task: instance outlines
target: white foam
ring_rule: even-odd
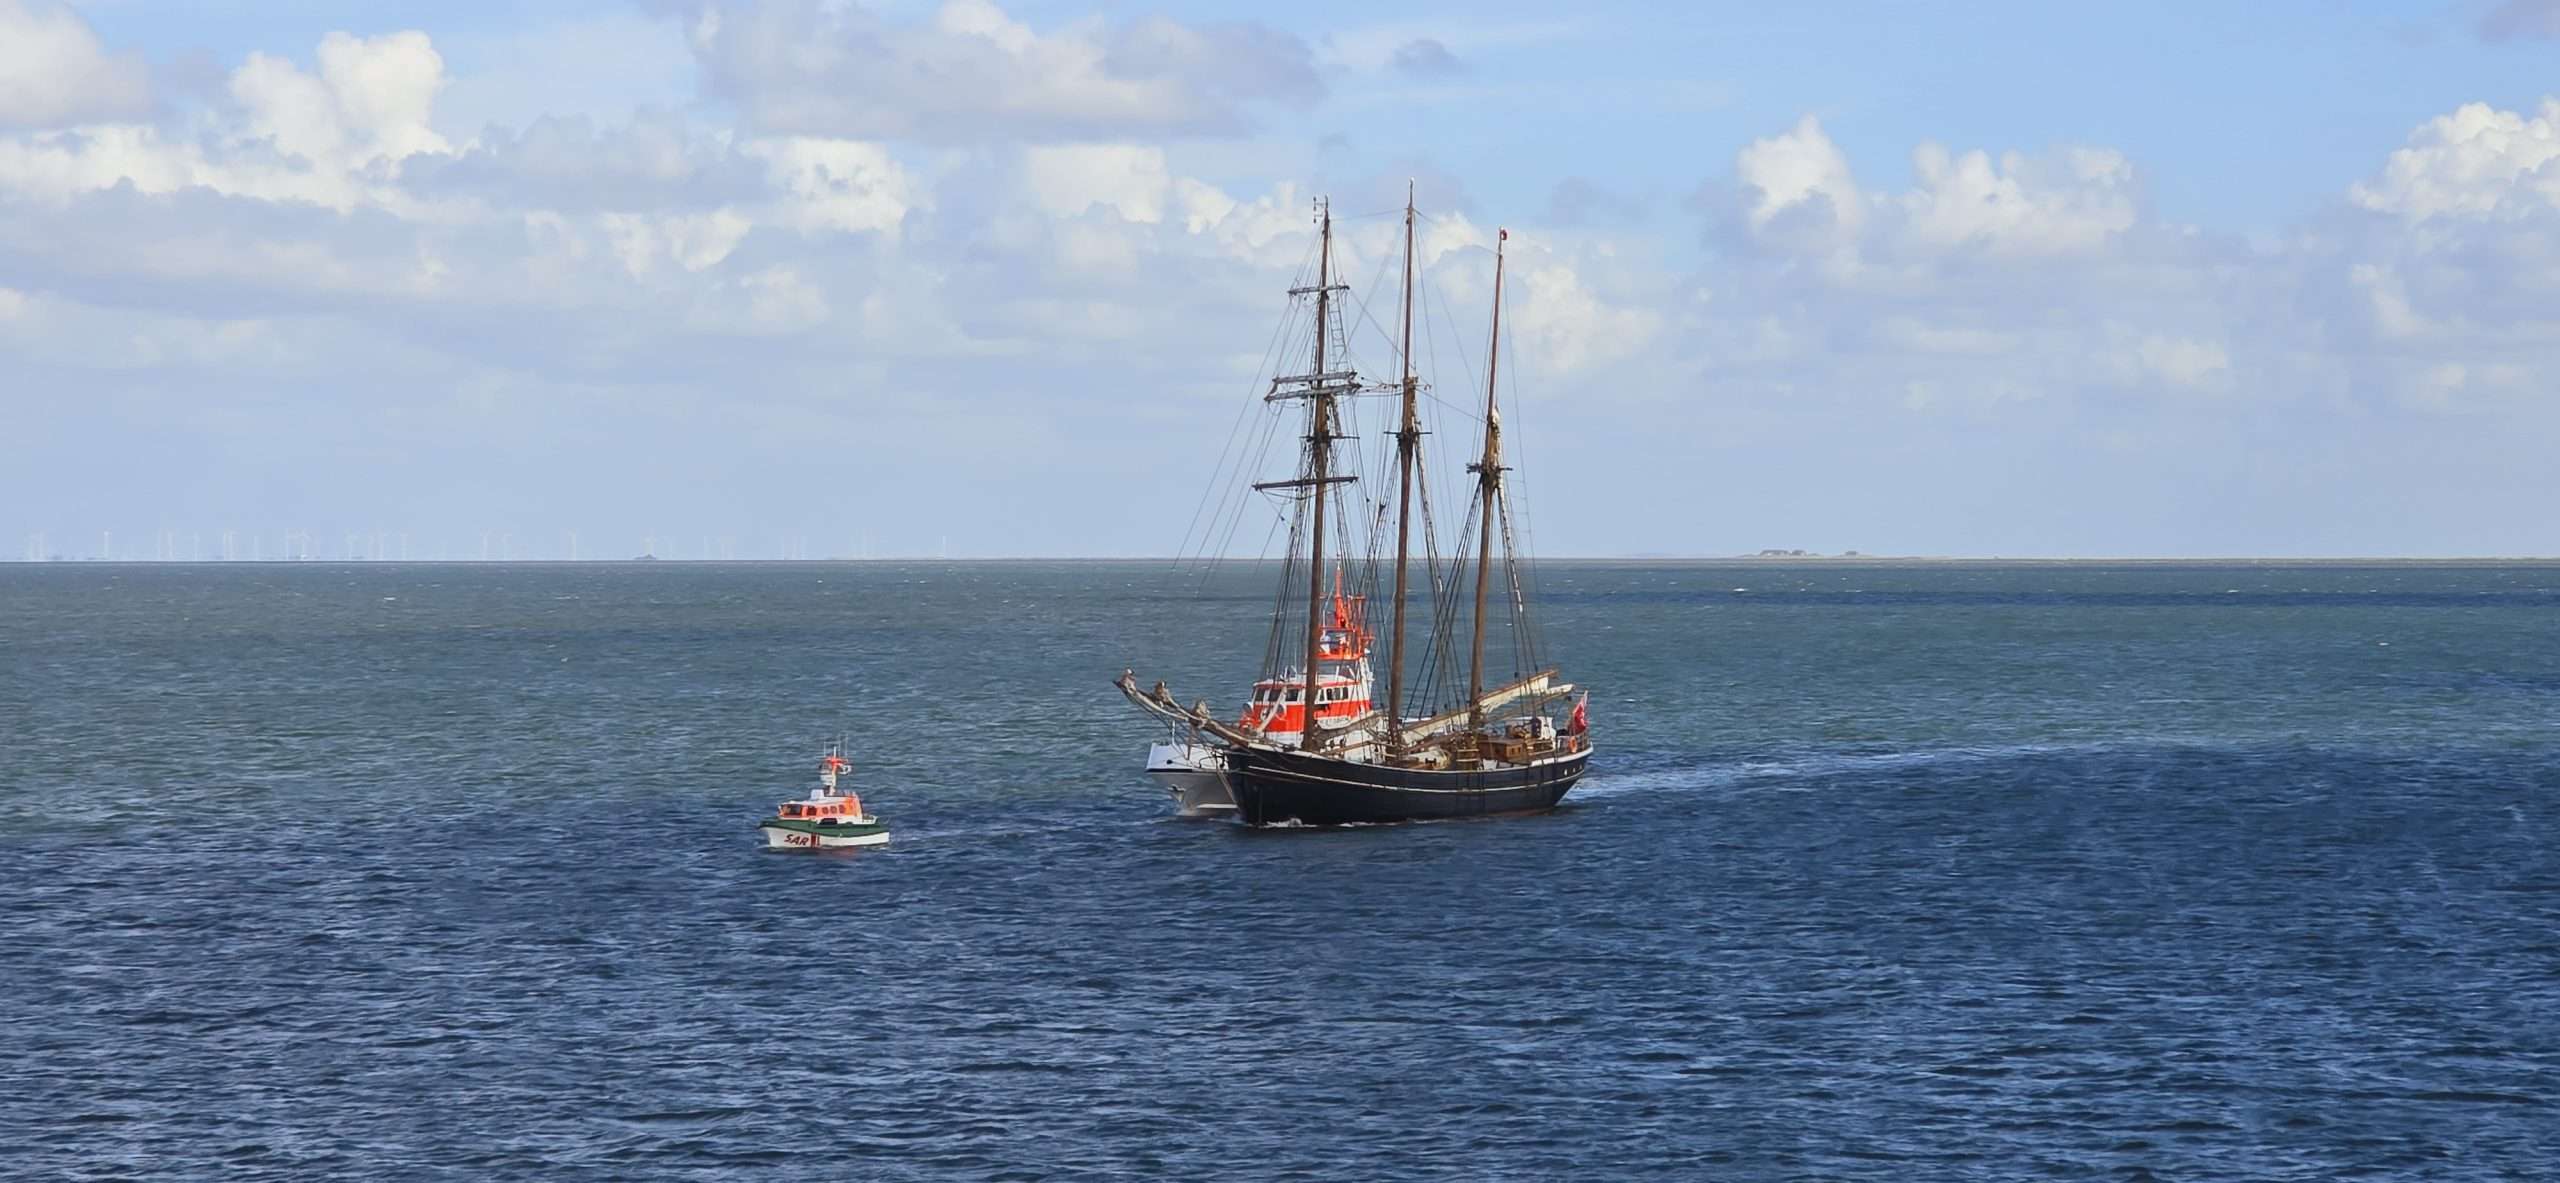
[[[1587,776],[1567,800],[1583,800],[1663,790],[1692,790],[1764,785],[1783,791],[1807,791],[1811,786],[1786,783],[1839,775],[2094,749],[2099,745],[2021,744],[2017,745],[1969,746],[1858,754],[1812,754],[1789,759],[1710,762]]]

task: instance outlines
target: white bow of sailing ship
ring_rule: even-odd
[[[1203,702],[1184,708],[1162,682],[1142,691],[1132,670],[1117,683],[1132,702],[1171,726],[1172,738],[1151,748],[1147,770],[1170,788],[1185,813],[1231,813],[1247,825],[1335,825],[1533,812],[1553,808],[1580,778],[1591,756],[1584,703],[1561,729],[1544,709],[1574,692],[1543,660],[1514,529],[1503,455],[1500,370],[1505,230],[1494,245],[1493,313],[1486,347],[1481,452],[1467,464],[1468,508],[1457,551],[1442,562],[1434,527],[1414,351],[1416,211],[1405,206],[1398,382],[1365,383],[1347,356],[1331,209],[1319,201],[1313,282],[1289,293],[1312,304],[1306,372],[1273,377],[1263,402],[1303,406],[1304,428],[1293,476],[1251,484],[1288,505],[1289,542],[1262,675],[1238,718],[1221,722]],[[1394,395],[1393,488],[1372,496],[1361,488],[1358,459],[1340,456],[1354,399]],[[1387,701],[1374,705],[1369,590],[1388,579]],[[1488,627],[1497,609],[1514,668],[1488,686]],[[1427,612],[1411,611],[1418,592]]]

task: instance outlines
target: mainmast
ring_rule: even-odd
[[[1400,487],[1398,512],[1390,679],[1387,718],[1390,749],[1402,749],[1402,684],[1406,661],[1405,636],[1410,528],[1410,512],[1420,432],[1417,413],[1417,386],[1412,353],[1415,217],[1412,186],[1409,181],[1405,224],[1400,355],[1402,359],[1401,418],[1397,435]]]
[[[1311,511],[1313,518],[1310,550],[1302,720],[1300,750],[1313,751],[1318,746],[1318,700],[1322,626],[1326,495],[1330,449],[1331,387],[1325,379],[1331,281],[1329,270],[1330,248],[1330,201],[1319,201],[1321,231],[1314,325],[1314,374],[1318,376],[1311,386]]]
[[[1480,731],[1483,724],[1483,685],[1482,668],[1485,633],[1485,616],[1493,536],[1493,516],[1500,510],[1498,497],[1502,471],[1497,381],[1503,282],[1503,244],[1507,242],[1507,228],[1498,232],[1492,323],[1488,344],[1488,369],[1484,451],[1481,461],[1468,467],[1479,475],[1481,502],[1471,656],[1469,666],[1469,730]]]

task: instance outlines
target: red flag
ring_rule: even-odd
[[[1586,691],[1578,700],[1570,716],[1566,733],[1578,735],[1587,731],[1588,727],[1587,709],[1588,695]]]

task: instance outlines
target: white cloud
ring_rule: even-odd
[[[1854,238],[1864,221],[1864,203],[1845,155],[1829,138],[1815,116],[1808,114],[1786,133],[1752,142],[1736,155],[1736,177],[1755,194],[1747,216],[1753,230],[1767,230],[1772,222],[1793,211],[1810,210],[1825,234]]]
[[[1976,248],[1990,253],[2028,256],[2089,253],[2134,226],[2137,216],[2133,171],[2122,155],[2108,150],[2074,148],[2042,160],[2004,152],[1996,167],[1987,153],[1977,150],[1956,157],[1938,144],[1926,143],[1912,156],[1919,187],[1900,198],[1909,242],[1930,253]]]
[[[48,128],[133,117],[146,113],[151,103],[148,70],[137,54],[108,54],[87,22],[69,5],[43,0],[0,0],[0,127]]]
[[[769,159],[794,155],[787,141],[740,144],[726,129],[698,127],[671,113],[643,110],[625,121],[602,126],[586,116],[541,116],[516,129],[494,125],[450,154],[413,156],[402,163],[402,188],[424,200],[467,198],[498,204],[525,204],[554,209],[701,209],[752,201],[766,192],[769,171],[742,157],[749,152]],[[838,179],[851,177],[852,169],[833,170]],[[798,182],[823,189],[813,176]]]
[[[208,137],[172,136],[156,125],[106,124],[0,140],[0,191],[15,190],[62,202],[79,193],[129,183],[144,193],[164,193],[196,185],[227,194],[316,204],[340,210],[389,201],[399,162],[412,154],[446,152],[446,142],[428,126],[435,94],[442,84],[442,60],[424,35],[412,32],[365,39],[332,32],[319,45],[320,74],[308,74],[285,59],[256,53],[230,75],[227,89],[237,105],[236,118]]]
[[[1327,166],[1291,143],[1172,138],[1229,128],[1289,94],[1286,52],[1244,59],[1234,80],[1197,70],[1251,32],[1157,21],[1031,24],[983,3],[950,4],[924,20],[788,0],[767,11],[707,3],[685,22],[725,107],[501,121],[466,136],[444,108],[466,53],[417,34],[327,37],[310,56],[250,55],[199,105],[0,136],[0,320],[16,350],[72,390],[91,372],[137,376],[125,392],[233,390],[244,419],[274,425],[323,406],[361,417],[394,403],[426,420],[452,406],[543,441],[542,423],[595,423],[595,407],[654,406],[679,425],[657,443],[694,440],[704,421],[825,422],[933,448],[940,437],[871,421],[904,413],[1001,422],[1033,447],[1080,420],[1135,434],[1238,392],[1311,245],[1309,193],[1296,178]],[[1859,165],[1811,116],[1731,149],[1701,266],[1687,232],[1631,220],[1511,221],[1509,327],[1530,397],[1569,396],[1597,424],[1640,401],[1659,430],[1612,442],[1649,462],[1589,461],[1588,488],[1611,488],[1618,468],[1677,469],[1679,439],[1887,460],[1944,448],[1947,469],[2035,465],[2037,455],[2173,455],[2273,419],[2238,400],[2318,402],[2315,426],[2438,409],[2520,415],[2560,361],[2560,211],[2548,191],[2552,105],[2522,114],[2469,106],[2426,124],[2314,220],[2255,243],[2164,223],[2146,209],[2141,167],[2102,146],[2019,151],[1915,145],[1908,185],[1860,183]],[[1480,366],[1495,218],[1444,207],[1420,238],[1442,380]],[[1364,296],[1392,290],[1401,227],[1391,218],[1344,218],[1338,260]],[[1089,457],[1165,444],[1130,434],[1078,438]],[[950,68],[966,92],[912,93],[927,68]],[[1364,367],[1392,364],[1374,340],[1354,349]]]
[[[2560,124],[2560,100],[2546,99],[2532,116],[2472,103],[2433,119],[2412,133],[2406,146],[2392,153],[2378,178],[2352,186],[2348,194],[2358,206],[2416,221],[2439,217],[2506,215],[2560,207]]]
[[[1734,174],[1745,194],[1741,216],[1751,236],[1779,250],[1818,259],[1834,277],[1846,279],[1870,264],[1890,260],[1921,263],[1960,256],[2039,258],[2093,254],[2136,225],[2140,213],[2136,175],[2123,155],[2105,149],[2069,148],[2041,157],[2008,151],[1996,159],[1980,149],[1958,155],[1931,141],[1913,151],[1914,188],[1902,193],[1872,193],[1861,189],[1848,160],[1814,116],[1806,115],[1785,133],[1753,141],[1736,153]]]
[[[155,128],[110,124],[74,132],[46,132],[24,137],[0,138],[0,190],[60,202],[84,192],[105,189],[127,180],[142,192],[166,192],[191,183],[204,167],[200,155],[185,147],[165,141]]]
[[[737,289],[745,295],[748,324],[756,331],[778,333],[804,331],[827,321],[829,309],[823,292],[791,267],[775,266],[751,274],[738,281]]]
[[[1439,68],[1480,53],[1529,47],[1549,47],[1583,35],[1584,27],[1569,21],[1505,21],[1488,18],[1483,12],[1463,12],[1438,21],[1400,21],[1337,30],[1322,37],[1317,49],[1321,63],[1329,68],[1367,73],[1385,73],[1423,64],[1425,73],[1445,72]],[[1440,63],[1443,54],[1453,61]]]
[[[1968,355],[1998,355],[2018,348],[2022,339],[2017,333],[1987,328],[1931,324],[1918,316],[1904,314],[1886,317],[1881,329],[1886,339],[1899,347],[1921,353]]]
[[[754,125],[763,131],[870,139],[1007,140],[1097,139],[1125,135],[1231,134],[1243,128],[1252,105],[1305,102],[1322,92],[1303,42],[1252,24],[1189,25],[1154,17],[1112,27],[1093,20],[1048,32],[1035,31],[987,0],[947,0],[927,21],[906,23],[855,4],[802,0],[772,0],[759,4],[704,3],[690,31],[708,90],[737,103]]]
[[[1078,217],[1097,204],[1113,208],[1124,220],[1152,224],[1162,220],[1173,185],[1162,148],[1124,144],[1034,146],[1024,150],[1024,174],[1034,199],[1048,213],[1066,217]],[[1208,206],[1196,204],[1194,212],[1205,212]]]
[[[318,49],[319,75],[306,74],[290,62],[256,53],[231,76],[230,92],[247,111],[245,137],[271,141],[282,154],[305,159],[318,171],[347,172],[376,160],[397,161],[414,153],[447,151],[447,143],[430,125],[435,97],[444,84],[442,59],[424,33],[411,31],[364,39],[336,31],[324,37]]]
[[[1494,242],[1494,233],[1480,227],[1462,212],[1451,212],[1430,219],[1417,229],[1416,253],[1425,266],[1435,265],[1453,252],[1464,250],[1491,250]]]
[[[2053,417],[2069,406],[2123,406],[2114,393],[2218,392],[2271,403],[2322,399],[2369,415],[2452,407],[2514,413],[2560,369],[2560,99],[2516,112],[2470,103],[2423,122],[2396,151],[2377,145],[2374,172],[2338,186],[2343,199],[2286,234],[2249,241],[2162,222],[2147,212],[2135,163],[2107,148],[1957,153],[1924,143],[1913,152],[1913,184],[1900,192],[1860,184],[1852,163],[1811,118],[1735,153],[1732,184],[1702,190],[1717,253],[1717,303],[1686,315],[1663,338],[1711,360],[1711,381],[1807,398],[1888,401],[1907,409]]]
[[[2413,307],[2402,279],[2391,268],[2369,263],[2356,263],[2348,270],[2349,282],[2362,296],[2378,336],[2386,341],[2419,338],[2430,334],[2434,329]]]
[[[724,209],[705,214],[685,215],[650,215],[614,213],[602,214],[602,226],[627,270],[636,277],[646,277],[664,260],[689,271],[701,271],[725,260],[754,224],[734,211]]]
[[[2210,385],[2229,374],[2230,363],[2227,351],[2218,343],[2153,335],[2145,338],[2137,348],[2137,356],[2142,366],[2153,375],[2173,385],[2184,387],[2201,387]]]
[[[789,224],[808,231],[895,232],[916,201],[909,176],[883,145],[802,135],[748,143],[746,153],[766,162],[772,181],[787,193],[783,216]]]
[[[2466,385],[2470,377],[2470,368],[2459,362],[2445,362],[2426,367],[2419,377],[2416,386],[2417,399],[2423,404],[2441,406],[2449,403]]]
[[[456,142],[472,139],[491,126],[519,126],[543,116],[613,125],[643,112],[680,110],[695,98],[697,66],[681,23],[631,5],[583,11],[579,4],[518,7],[523,23],[437,35],[437,42],[450,60],[470,62],[470,72],[452,77],[437,99],[437,126]]]
[[[2487,396],[2536,388],[2537,383],[2510,377],[2560,373],[2560,100],[2547,98],[2530,112],[2467,103],[2420,125],[2373,175],[2347,188],[2354,217],[2341,217],[2331,233],[2339,324],[2354,333],[2342,343],[2368,351],[2353,370],[2358,385],[2419,409],[2487,405]]]
[[[1650,345],[1663,324],[1663,315],[1654,308],[1606,301],[1585,281],[1581,268],[1531,240],[1514,235],[1510,281],[1519,285],[1509,302],[1525,347],[1535,352],[1535,364],[1545,373],[1560,374],[1626,359]]]

